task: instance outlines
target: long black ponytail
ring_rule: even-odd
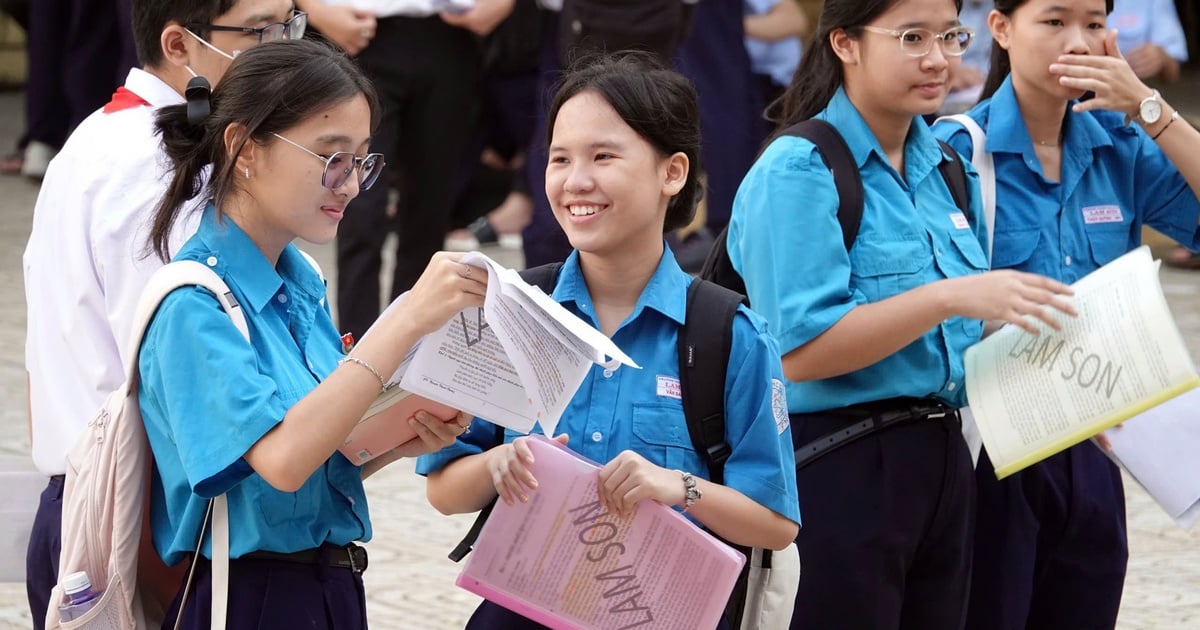
[[[211,94],[209,101],[211,113],[201,120],[189,122],[188,103],[161,108],[157,113],[156,128],[161,135],[164,152],[171,164],[173,175],[163,199],[154,212],[149,238],[149,249],[165,262],[169,257],[168,244],[172,227],[190,200],[202,193],[218,207],[235,187],[234,170],[237,156],[247,141],[270,142],[273,134],[283,132],[310,117],[362,94],[366,99],[372,116],[371,129],[377,126],[380,108],[372,83],[346,55],[325,44],[309,40],[283,40],[261,44],[239,54]],[[234,123],[243,126],[247,132],[230,150],[224,146],[225,130]],[[202,190],[207,173],[207,186]]]

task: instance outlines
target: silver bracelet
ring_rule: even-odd
[[[349,362],[359,365],[370,371],[378,380],[381,388],[381,392],[386,392],[388,388],[386,382],[381,375],[375,368],[365,361],[356,357],[348,356],[339,360],[339,365]]]
[[[697,487],[696,481],[692,474],[679,470],[679,474],[681,475],[685,490],[685,502],[680,513],[686,513],[689,509],[693,507],[696,502],[702,498],[702,493],[701,489]]]

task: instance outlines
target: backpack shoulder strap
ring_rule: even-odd
[[[556,285],[559,273],[563,263],[559,262],[554,262],[523,270],[518,272],[521,278],[527,283],[540,289],[548,295],[552,293]]]
[[[140,296],[130,332],[128,362],[126,369],[126,395],[136,392],[139,351],[147,329],[161,302],[174,290],[186,286],[201,286],[213,293],[240,333],[249,341],[249,333],[245,315],[226,283],[209,267],[194,261],[178,261],[167,264],[154,273]],[[209,507],[212,531],[212,591],[211,614],[213,628],[224,628],[227,614],[228,600],[229,550],[230,541],[227,500],[223,494],[210,500]],[[210,517],[206,516],[205,522],[197,541],[202,541]],[[195,567],[193,563],[184,589],[188,588]]]
[[[685,321],[679,332],[678,341],[679,366],[683,408],[693,446],[707,466],[710,480],[722,485],[724,464],[732,452],[725,438],[725,385],[728,360],[732,342],[732,326],[738,307],[746,299],[742,295],[703,279],[694,279],[688,288]]]
[[[995,223],[996,181],[994,165],[992,155],[986,149],[986,132],[974,119],[965,114],[940,117],[935,123],[945,121],[959,124],[968,132],[972,143],[972,150],[971,161],[980,178],[980,193],[983,210],[983,219],[988,241],[986,253],[990,264],[992,252],[992,243]]]
[[[839,198],[838,219],[842,229],[845,249],[849,252],[855,241],[860,227],[863,209],[864,192],[860,173],[851,151],[845,140],[833,125],[823,120],[816,118],[803,121],[785,130],[781,135],[790,135],[804,138],[814,143],[832,173]]]
[[[972,223],[974,218],[970,210],[970,204],[966,176],[966,171],[962,159],[950,145],[939,139],[938,143],[944,155],[948,159],[940,162],[938,168],[950,191],[955,204]]]

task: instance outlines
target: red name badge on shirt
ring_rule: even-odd
[[[1084,216],[1085,224],[1119,223],[1123,223],[1123,216],[1120,207],[1115,205],[1104,205],[1102,206],[1094,206],[1084,207],[1082,211]]]

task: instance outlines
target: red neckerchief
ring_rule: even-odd
[[[122,86],[117,88],[110,101],[104,106],[103,110],[105,114],[110,114],[116,112],[141,106],[150,106],[149,102]]]

